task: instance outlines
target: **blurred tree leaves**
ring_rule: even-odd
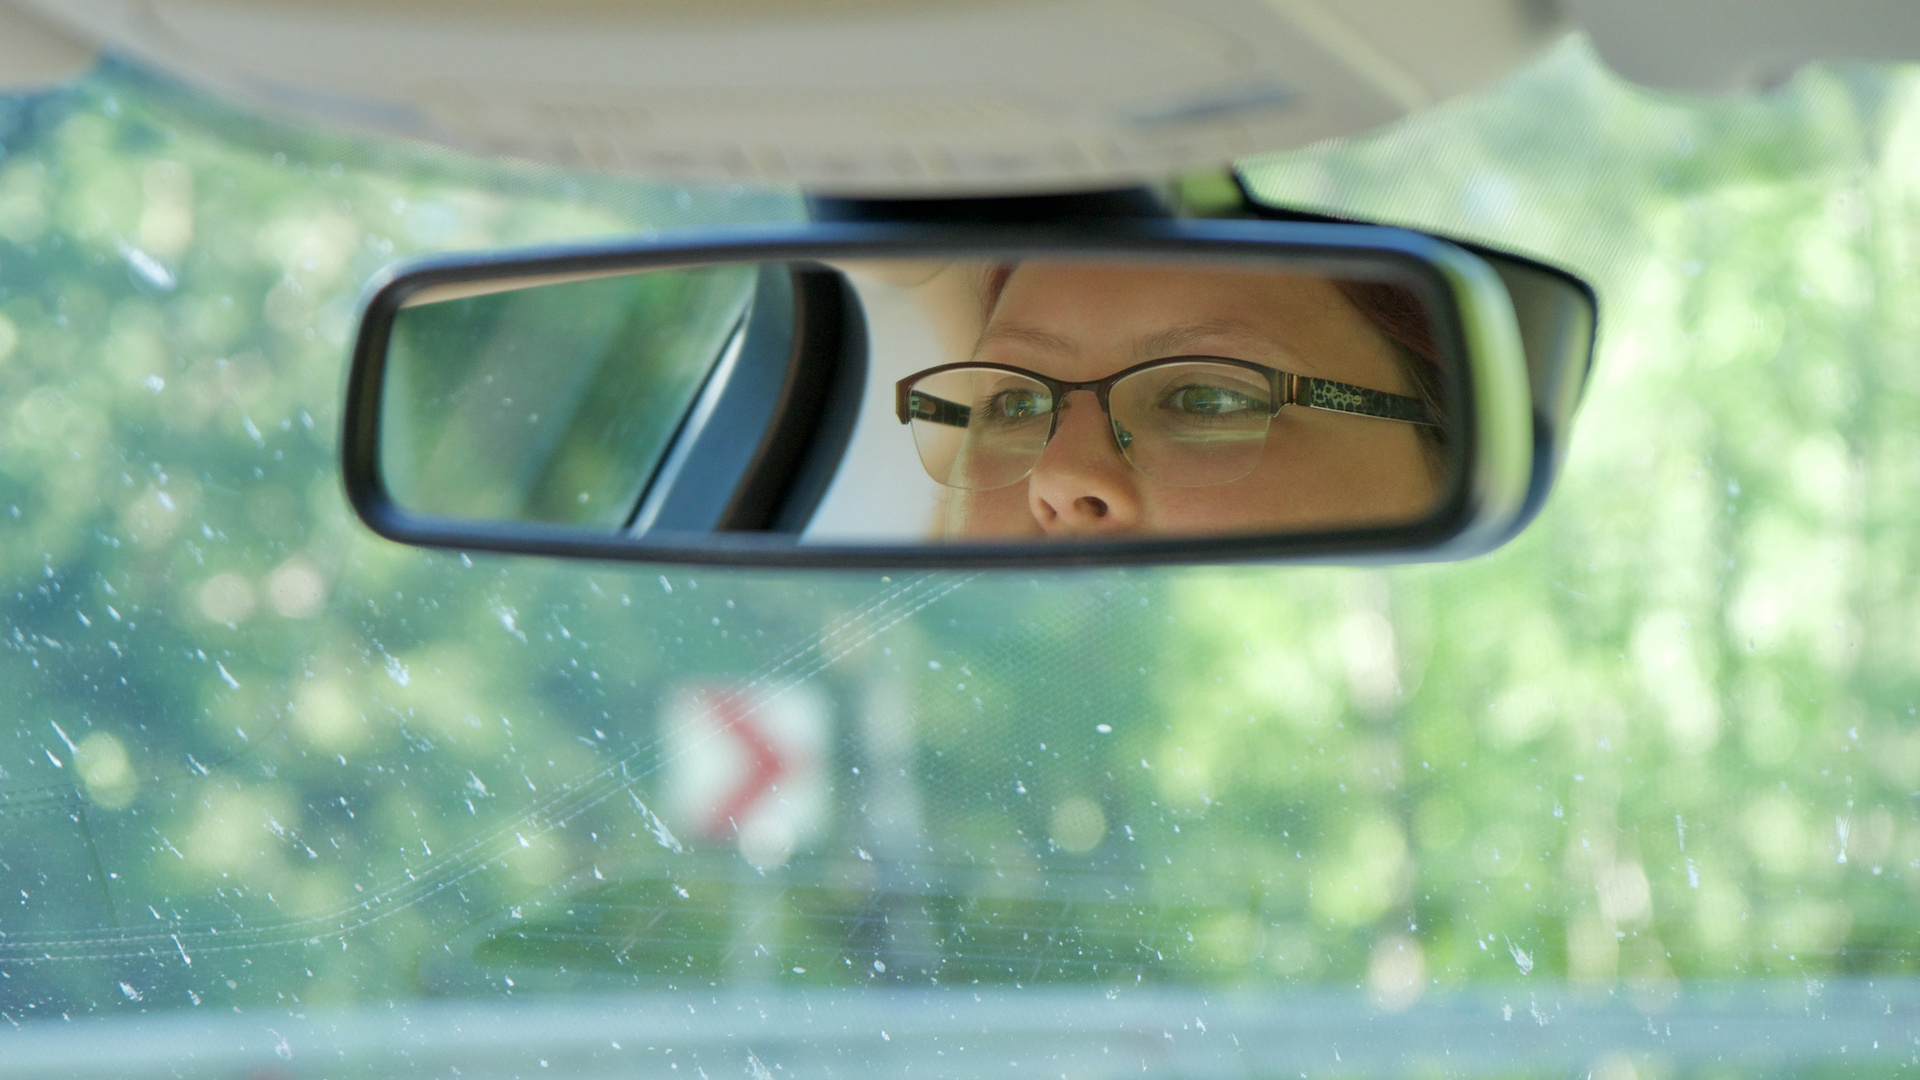
[[[1566,474],[1542,519],[1508,549],[1468,566],[1400,569],[1382,576],[1395,631],[1433,642],[1419,657],[1425,678],[1401,711],[1409,787],[1393,799],[1416,824],[1434,820],[1409,909],[1457,971],[1489,970],[1511,961],[1474,940],[1522,941],[1540,968],[1606,986],[1687,977],[1911,970],[1920,834],[1915,814],[1915,680],[1910,419],[1916,413],[1912,238],[1920,221],[1911,154],[1920,84],[1904,69],[1815,67],[1765,97],[1715,102],[1664,98],[1618,83],[1575,41],[1494,92],[1361,141],[1250,164],[1248,176],[1262,198],[1406,224],[1537,254],[1589,277],[1602,295],[1601,343]]]
[[[346,337],[359,284],[390,260],[420,252],[799,213],[788,194],[631,183],[284,128],[112,65],[61,93],[0,101],[0,692],[0,1006],[8,1015],[507,992],[514,972],[691,987],[731,980],[862,985],[898,980],[1374,986],[1388,1005],[1469,982],[1563,980],[1658,1010],[1680,979],[1910,971],[1920,853],[1915,516],[1920,81],[1907,69],[1821,68],[1757,100],[1699,103],[1645,95],[1614,80],[1576,42],[1500,86],[1370,137],[1249,163],[1247,179],[1267,199],[1461,235],[1570,266],[1600,287],[1603,339],[1565,477],[1542,519],[1504,551],[1466,564],[1381,570],[1252,568],[971,578],[680,571],[417,552],[371,539],[339,498],[333,450]],[[801,679],[824,686],[835,714],[834,826],[789,865],[760,875],[724,845],[673,836],[649,806],[663,774],[658,715],[673,686],[701,679],[772,693]]]

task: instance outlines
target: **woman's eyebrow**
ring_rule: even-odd
[[[1240,338],[1270,350],[1290,352],[1286,344],[1250,323],[1235,319],[1222,319],[1181,325],[1154,332],[1137,340],[1143,355],[1154,356],[1176,355],[1186,350],[1195,342],[1225,337]]]
[[[1226,337],[1240,338],[1267,349],[1282,352],[1291,352],[1285,343],[1246,321],[1235,319],[1218,319],[1169,327],[1136,339],[1136,348],[1145,357],[1177,355],[1195,342]],[[975,347],[975,356],[989,345],[1003,342],[1022,345],[1052,354],[1065,355],[1077,353],[1081,347],[1070,339],[1035,327],[1017,323],[997,323],[984,330]]]
[[[976,355],[990,344],[1005,342],[1025,345],[1045,352],[1057,354],[1071,354],[1078,351],[1078,346],[1069,339],[1034,327],[1013,323],[995,323],[983,331],[973,350]]]

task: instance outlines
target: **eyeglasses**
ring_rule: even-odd
[[[910,425],[920,459],[931,477],[945,486],[967,490],[988,490],[1013,484],[1029,476],[1055,432],[1066,395],[1082,389],[1093,393],[1107,417],[1117,448],[1132,466],[1162,485],[1198,488],[1227,483],[1249,474],[1260,459],[1272,417],[1287,404],[1426,426],[1438,426],[1432,410],[1415,398],[1297,374],[1238,359],[1200,356],[1154,359],[1092,382],[1063,382],[1014,366],[986,363],[947,363],[912,375],[896,383],[896,412],[901,423]]]

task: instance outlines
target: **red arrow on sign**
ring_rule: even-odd
[[[736,786],[719,801],[706,825],[707,835],[722,838],[738,830],[738,824],[759,801],[772,793],[777,782],[787,772],[786,763],[762,730],[756,725],[754,715],[736,695],[723,691],[710,691],[706,694],[708,702],[708,714],[720,730],[737,741],[747,754],[748,768]]]

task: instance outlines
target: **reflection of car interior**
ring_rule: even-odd
[[[828,270],[763,266],[736,341],[730,339],[635,507],[632,529],[637,532],[796,531],[810,519],[842,456],[868,349],[858,300],[840,276]],[[759,440],[740,438],[741,432],[762,432]]]

